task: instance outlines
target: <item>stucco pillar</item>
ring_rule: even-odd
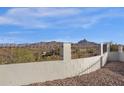
[[[101,52],[100,63],[100,68],[102,68],[103,60],[103,43],[101,43]]]
[[[124,46],[120,45],[118,47],[118,52],[122,52],[121,53],[123,52],[123,47]]]
[[[111,52],[110,51],[110,43],[107,43],[107,53]]]
[[[63,51],[64,52],[63,55],[64,62],[70,62],[71,60],[71,44],[69,43],[64,43],[64,44],[63,48],[64,46]]]
[[[103,56],[103,43],[101,43],[101,56]]]

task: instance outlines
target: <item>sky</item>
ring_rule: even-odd
[[[65,7],[55,8],[43,8],[45,7],[39,8],[7,8],[9,7],[3,8],[1,6],[0,11],[0,43],[29,43],[45,41],[55,41],[72,42],[76,42],[85,38],[86,39],[90,41],[99,42],[108,42],[112,41],[112,42],[124,44],[124,8],[84,8],[86,7],[79,8],[73,7],[69,8]]]

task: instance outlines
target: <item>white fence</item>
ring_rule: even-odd
[[[108,57],[108,61],[120,61],[124,62],[124,51],[123,53],[117,52],[110,52]]]
[[[120,61],[124,62],[124,57],[123,46],[119,46],[118,49],[118,51],[116,52],[110,52],[108,56],[108,61]]]
[[[109,47],[107,48],[107,52],[103,54],[103,44],[101,44],[101,55],[92,57],[76,59],[71,59],[71,45],[67,43],[68,44],[64,44],[64,60],[60,61],[53,61],[45,62],[27,63],[14,64],[6,65],[0,65],[0,85],[25,85],[38,82],[42,82],[50,80],[61,79],[78,75],[80,75],[92,72],[98,69],[99,69],[106,64],[108,56],[109,51]]]

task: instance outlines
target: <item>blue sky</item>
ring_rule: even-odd
[[[124,45],[124,8],[0,8],[0,43],[20,43],[33,42],[48,41],[52,41],[56,40],[57,41],[72,42],[76,42],[80,40],[85,38],[90,41],[101,42],[107,42],[112,41],[118,43],[123,43]]]

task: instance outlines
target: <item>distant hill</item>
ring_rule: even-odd
[[[82,39],[84,40],[80,40],[80,41],[76,43],[72,43],[75,45],[79,47],[95,47],[100,45],[100,44],[86,40],[87,39]]]
[[[58,60],[62,60],[63,58],[63,42],[51,41],[49,42],[41,42],[33,43],[17,44],[0,44],[0,64],[6,64],[15,63],[30,62],[43,61]],[[99,55],[100,51],[100,47],[99,44],[92,42],[88,41],[85,39],[83,39],[76,43],[72,43],[71,45],[73,46],[71,46],[72,52],[71,50],[72,54],[72,59],[75,58],[81,58],[93,56]]]
[[[16,46],[21,47],[36,47],[41,46],[42,47],[43,46],[48,48],[54,46],[59,46],[63,44],[63,42],[51,41],[49,42],[43,42],[31,43],[17,44],[13,44],[15,43],[11,44],[7,43],[9,44],[5,43],[7,44],[0,44],[0,47],[18,47]],[[96,46],[100,44],[93,42],[92,42],[85,39],[81,40],[80,41],[76,43],[72,43],[72,44],[76,44],[76,45],[80,46],[84,47],[83,46],[87,47],[88,46]]]
[[[78,43],[78,44],[87,45],[97,45],[97,43],[88,41],[89,40],[84,39],[82,41],[81,39]]]

